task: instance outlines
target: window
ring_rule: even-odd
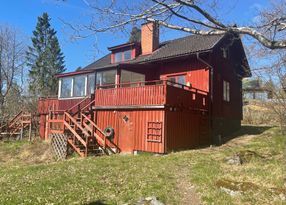
[[[181,85],[187,85],[186,80],[186,75],[180,75],[176,76],[171,76],[167,78],[169,82],[170,81],[175,83],[173,85],[172,83],[170,84],[176,87],[184,87]]]
[[[114,55],[114,62],[116,63],[129,60],[132,58],[132,50],[125,50],[127,51],[120,52],[116,52]]]
[[[131,50],[128,50],[124,52],[124,61],[130,60],[131,58]]]
[[[73,82],[72,78],[63,78],[62,77],[61,82],[60,97],[62,98],[66,98],[71,97],[72,93],[72,80]]]
[[[183,76],[178,76],[177,79],[179,80],[177,80],[179,84],[187,85],[186,84],[186,79],[185,75],[181,75]]]
[[[226,81],[223,81],[223,100],[229,102],[230,102],[230,83]]]
[[[60,79],[60,84],[59,82],[60,87],[59,92],[59,96],[60,98],[64,98],[83,97],[89,95],[93,93],[94,93],[95,85],[95,75],[93,72],[92,74],[84,75],[78,75],[71,77],[64,77]]]
[[[145,75],[143,74],[138,73],[125,70],[122,70],[121,73],[121,77],[120,82],[123,83],[141,82],[144,82],[145,80]],[[131,84],[131,86],[136,86],[136,84]]]
[[[228,57],[228,50],[224,48],[223,51],[223,57],[226,58]]]
[[[98,72],[97,74],[96,81],[96,85],[101,86],[106,85],[110,85],[114,86],[115,82],[116,72],[116,70],[108,70],[110,71],[106,71]]]
[[[88,91],[87,91],[89,95],[94,93],[95,87],[95,74],[92,74],[88,75]]]
[[[86,76],[84,75],[80,75],[82,76],[76,76],[74,77],[73,92],[73,97],[80,97],[85,96],[86,93],[85,92],[86,84],[85,86],[86,82]]]
[[[123,61],[122,60],[122,52],[119,52],[115,53],[114,57],[114,61],[115,63]]]

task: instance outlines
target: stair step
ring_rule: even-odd
[[[84,124],[82,128],[80,124],[81,119],[76,116],[69,116],[71,120],[67,121],[70,125],[66,127],[69,128],[66,130],[69,135],[68,139],[71,146],[79,155],[83,157],[89,155],[101,155],[105,154],[109,155],[113,153],[112,151],[109,151],[109,148],[103,149],[101,148],[100,143],[103,143],[95,136],[91,136],[91,129],[90,124],[93,124],[88,121],[88,119],[84,119]],[[86,113],[87,118],[91,119],[87,116],[91,114],[92,113],[88,110],[81,113]],[[83,142],[87,142],[87,147],[82,144],[86,144]]]

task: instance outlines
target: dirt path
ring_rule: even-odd
[[[190,178],[187,173],[189,171],[187,166],[185,169],[182,169],[177,172],[178,173],[177,178],[178,176],[177,185],[177,189],[178,191],[181,195],[181,205],[198,205],[202,204],[200,198],[200,197],[196,192],[195,187],[190,183],[188,179]]]

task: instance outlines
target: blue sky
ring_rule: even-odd
[[[62,50],[65,56],[66,66],[68,71],[72,71],[80,66],[85,66],[108,52],[107,47],[123,43],[129,38],[125,35],[120,35],[102,34],[92,37],[79,40],[75,42],[70,39],[71,32],[62,22],[62,20],[70,23],[79,22],[89,22],[88,14],[90,10],[86,5],[83,0],[68,0],[60,3],[55,0],[7,0],[2,2],[1,1],[0,14],[0,25],[2,24],[11,26],[17,29],[24,38],[26,44],[30,44],[30,38],[37,22],[37,17],[41,15],[44,12],[48,12],[52,20],[51,24],[57,31]],[[232,2],[229,9],[221,8],[222,15],[227,23],[231,23],[236,22],[240,24],[249,24],[249,22],[255,21],[257,9],[260,9],[268,5],[269,0],[235,0],[231,1],[227,0],[221,0],[227,3]],[[161,35],[161,40],[171,39],[186,35],[185,33],[168,30],[164,30]]]

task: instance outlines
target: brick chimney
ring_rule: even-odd
[[[159,46],[159,26],[157,23],[153,22],[148,22],[141,25],[141,43],[142,55],[150,54],[156,50]]]

